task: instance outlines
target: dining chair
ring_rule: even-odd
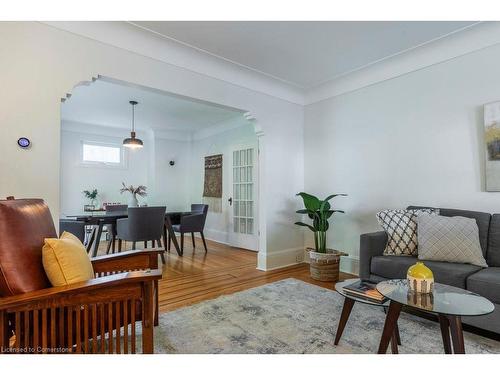
[[[108,233],[109,240],[106,253],[109,254],[110,250],[114,253],[115,253],[116,234],[116,229],[115,225],[111,224],[107,224],[106,229]],[[128,205],[120,204],[114,204],[112,205],[106,205],[105,209],[107,214],[108,213],[113,212],[113,213],[122,212],[126,212],[128,208]]]
[[[59,219],[59,232],[60,236],[65,231],[73,234],[83,243],[85,242],[85,238],[86,232],[85,223],[74,219]]]
[[[135,250],[137,242],[144,241],[144,247],[147,248],[147,242],[152,241],[153,248],[155,245],[155,241],[159,248],[161,245],[161,238],[163,231],[166,208],[165,206],[158,207],[128,207],[128,217],[117,220],[116,230],[117,234],[116,237],[118,240],[118,251],[121,251],[122,247],[122,241],[128,241],[132,242],[132,249]],[[162,251],[161,256],[162,260],[165,264],[165,259]]]
[[[191,210],[192,214],[182,216],[180,220],[180,224],[171,226],[174,231],[180,233],[181,239],[181,254],[184,250],[184,233],[191,233],[193,248],[195,250],[195,242],[194,233],[196,232],[200,233],[204,247],[206,253],[207,251],[207,247],[203,231],[205,226],[206,218],[209,206],[205,204],[191,204]],[[170,238],[168,246],[170,249]]]

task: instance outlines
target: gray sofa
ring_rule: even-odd
[[[495,304],[495,309],[493,313],[479,317],[462,317],[463,323],[500,334],[500,214],[492,214],[481,212],[442,208],[439,213],[444,216],[461,216],[475,219],[479,229],[480,244],[485,258],[489,267],[485,268],[468,264],[463,264],[434,261],[425,261],[426,265],[433,271],[436,282],[451,285],[469,290],[485,297]],[[406,278],[407,269],[416,262],[416,257],[404,256],[384,256],[383,252],[387,242],[387,234],[383,231],[370,233],[360,235],[360,277],[377,282],[388,279]],[[424,208],[417,206],[411,206],[407,208]]]

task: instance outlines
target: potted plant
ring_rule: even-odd
[[[307,227],[314,233],[315,249],[307,248],[310,259],[310,267],[311,277],[316,280],[325,281],[337,281],[339,278],[339,269],[340,257],[348,254],[332,249],[328,249],[326,244],[327,232],[329,228],[329,220],[334,213],[344,213],[344,211],[332,209],[329,201],[337,196],[347,196],[347,194],[334,194],[326,197],[323,201],[314,196],[303,192],[296,194],[303,199],[304,209],[295,211],[300,214],[306,214],[312,221],[312,225],[302,222],[296,222],[295,224],[301,226]]]
[[[147,196],[146,189],[147,191],[147,187],[143,185],[139,185],[136,189],[131,185],[127,187],[124,183],[123,181],[122,183],[123,187],[120,190],[121,195],[125,192],[129,192],[130,194],[128,206],[131,207],[137,207],[138,205],[137,195],[141,196],[142,197]]]
[[[84,206],[84,211],[91,211],[95,210],[97,203],[98,190],[96,189],[92,189],[94,190],[85,190],[82,192],[87,199],[89,200],[89,204],[85,205]]]

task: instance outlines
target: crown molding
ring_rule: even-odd
[[[305,106],[347,93],[391,79],[474,52],[496,45],[500,43],[500,22],[482,22],[470,27],[393,56],[310,89],[305,91]]]
[[[130,129],[119,127],[115,127],[99,124],[91,123],[87,123],[76,121],[66,120],[62,119],[61,124],[61,130],[66,132],[70,132],[82,134],[88,134],[104,136],[111,137],[119,139],[123,138],[129,135]],[[145,133],[147,130],[142,129],[138,129],[138,133]]]
[[[257,92],[278,98],[295,104],[304,105],[304,92],[302,88],[291,85],[277,79],[196,49],[188,47],[172,39],[164,37],[128,22],[122,21],[56,21],[52,22],[42,22],[43,24],[106,44],[161,61],[168,64],[216,79]]]
[[[354,71],[338,77],[312,88],[304,89],[294,86],[241,65],[236,64],[200,50],[186,46],[181,43],[146,30],[129,22],[113,21],[78,21],[74,22],[58,21],[56,22],[42,22],[46,25],[151,58],[234,85],[300,105],[308,105],[369,86],[471,53],[493,46],[500,43],[500,22],[482,22],[373,63]]]

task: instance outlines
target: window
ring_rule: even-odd
[[[108,144],[89,142],[84,141],[82,144],[82,158],[81,160],[83,164],[96,165],[94,164],[109,166],[120,167],[124,167],[124,156],[122,146],[118,144]]]

